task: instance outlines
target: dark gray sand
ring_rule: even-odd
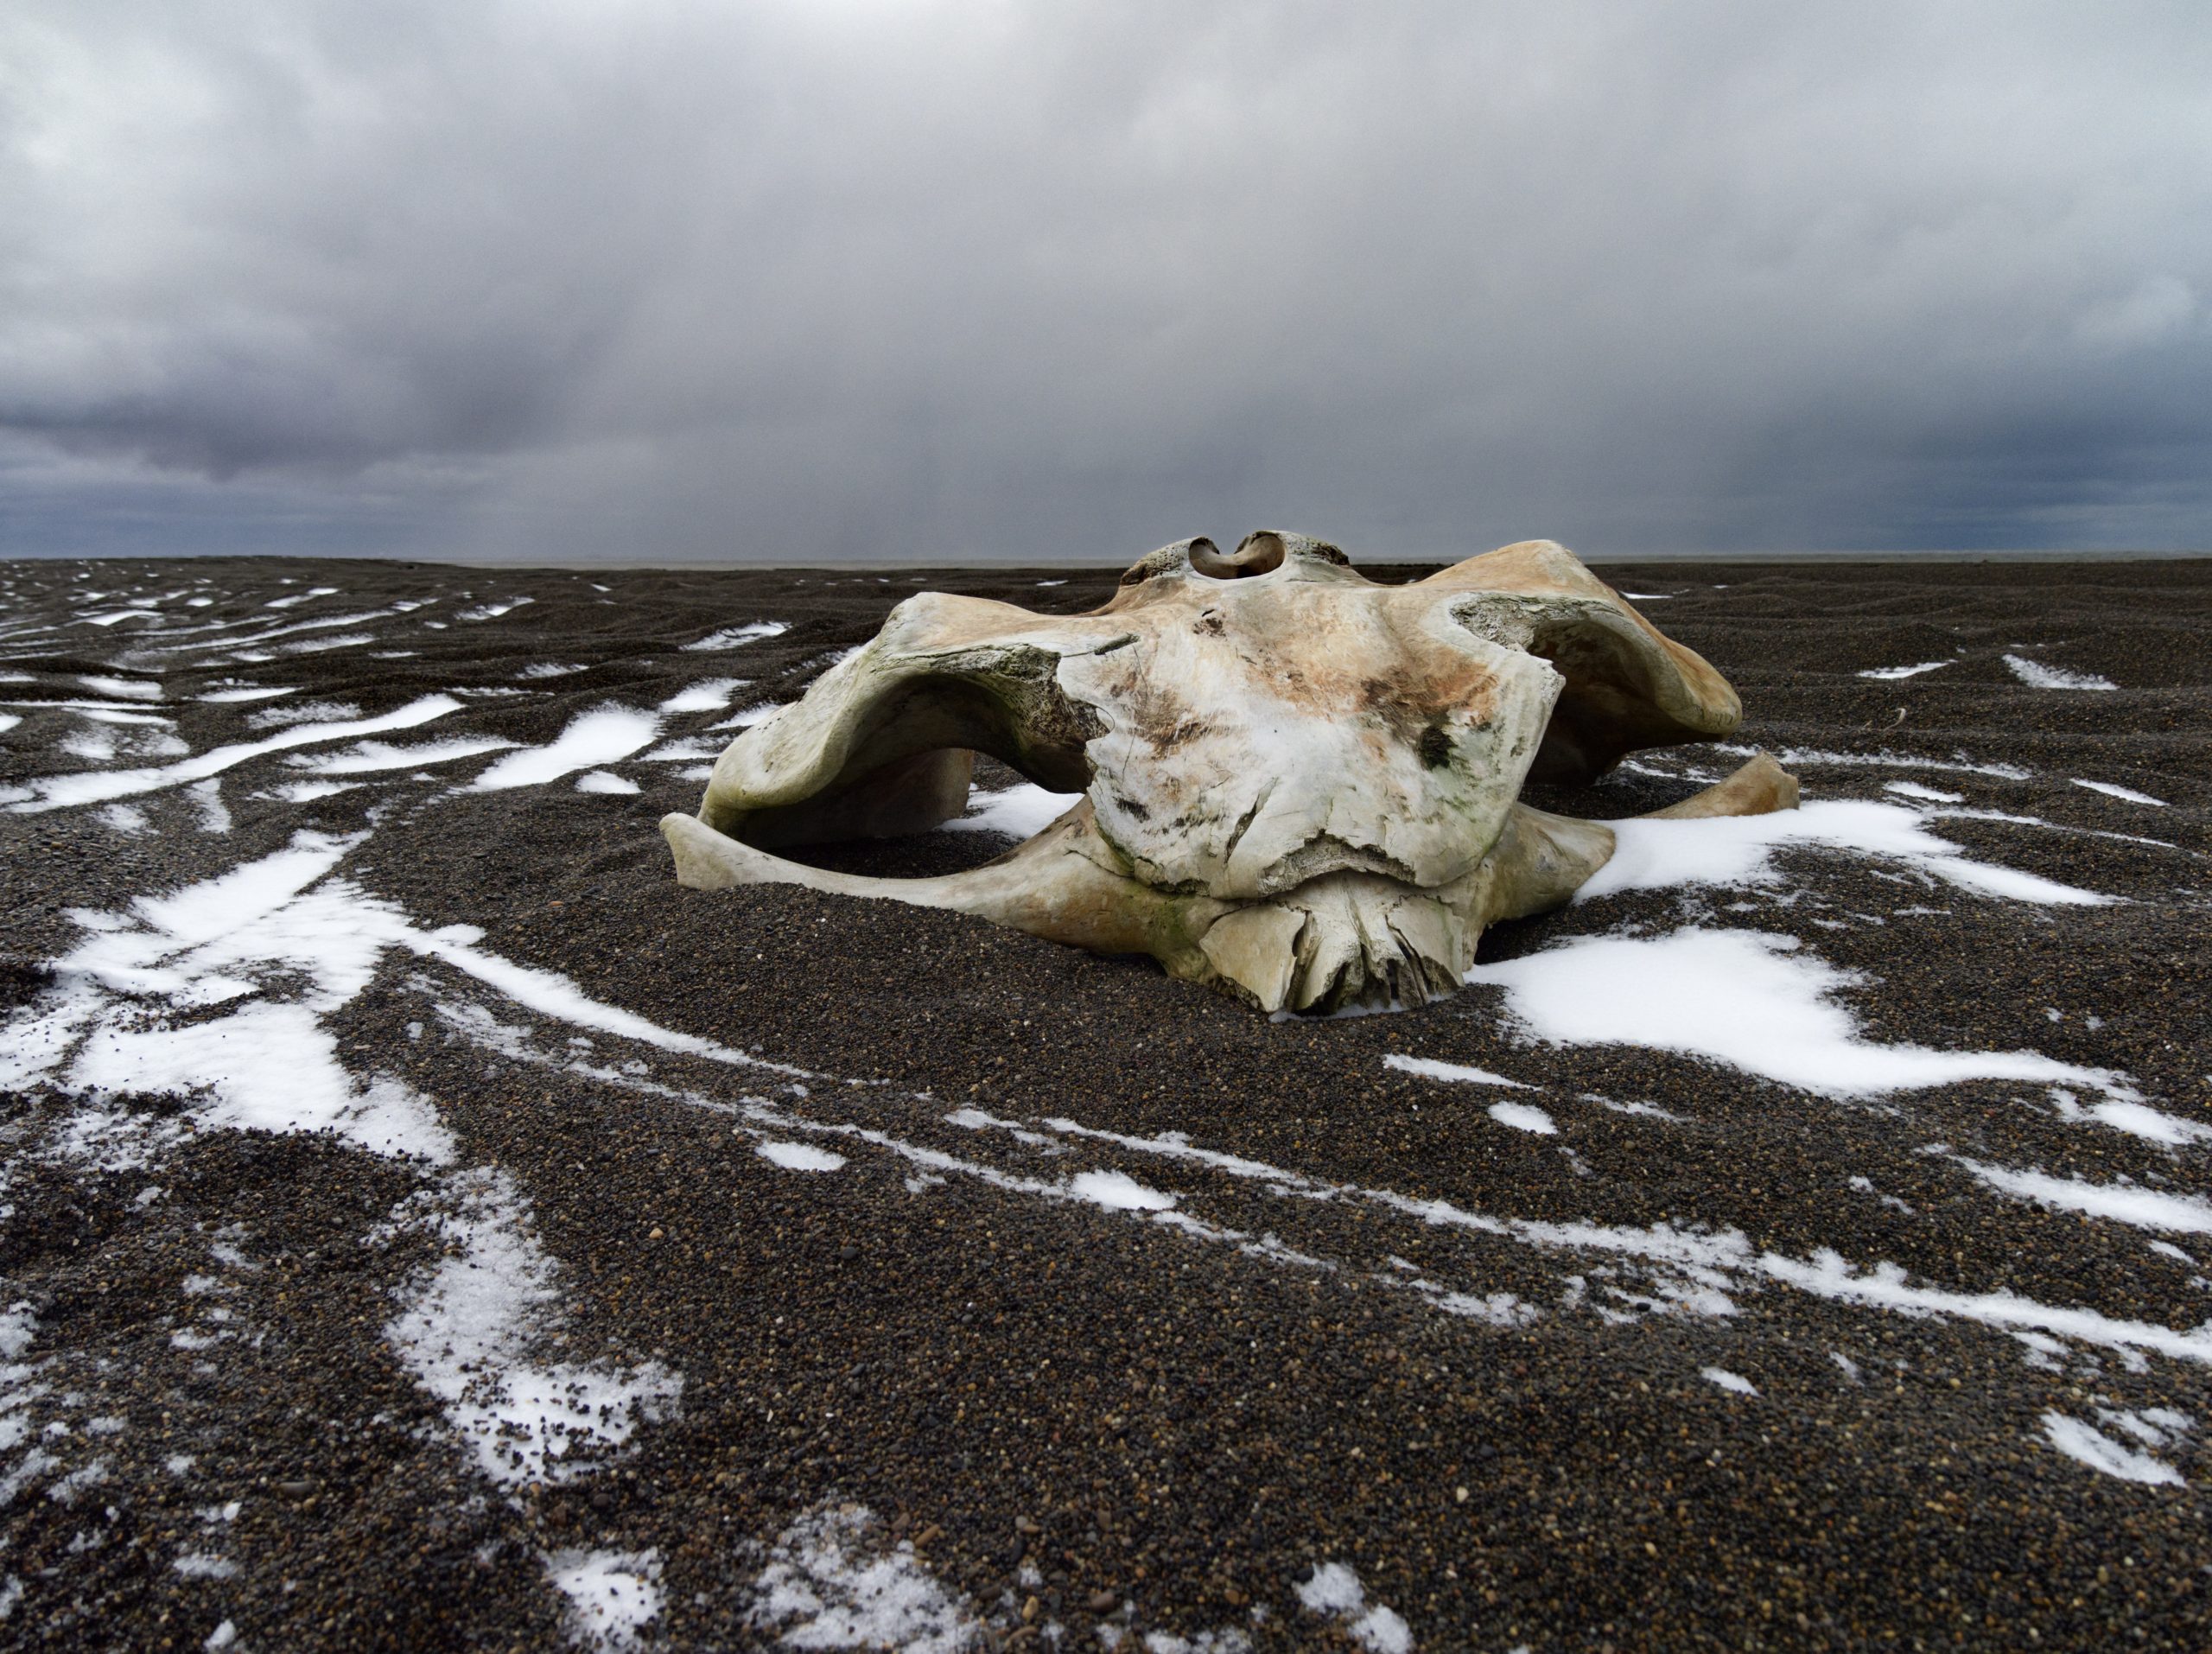
[[[787,698],[923,585],[1071,612],[1103,600],[1112,572],[499,572],[366,563],[229,562],[0,565],[0,1644],[188,1650],[842,1646],[1197,1649],[2203,1648],[2212,1644],[2211,945],[2212,564],[1663,566],[1600,570],[1739,687],[1748,742],[1794,752],[1808,803],[1878,799],[1966,857],[2114,900],[2064,906],[1968,889],[1929,859],[1785,846],[1764,883],[1624,891],[1485,938],[1485,970],[1605,937],[1648,949],[1654,993],[1772,992],[1738,1020],[1736,1063],[1620,1042],[1536,1044],[1503,976],[1412,1014],[1280,1026],[1158,972],[945,915],[778,888],[707,894],[676,887],[655,819],[692,805],[729,710]],[[1548,805],[1615,817],[1676,798],[1737,759],[1683,748]],[[1894,1046],[2021,1060],[2020,1075],[1835,1096]],[[1007,841],[950,831],[836,858],[879,874],[971,864]],[[512,787],[469,783],[563,734],[604,753]],[[468,738],[518,746],[331,773],[332,754]],[[1669,938],[1718,932],[1749,976],[1706,976]],[[1393,1053],[1483,1068],[1529,1089],[1433,1078],[1384,1065]],[[175,766],[291,728],[302,741],[204,774]],[[449,692],[458,703],[406,729],[323,735]],[[702,709],[646,714],[705,678],[745,678]],[[789,629],[713,651],[678,646],[756,620]],[[144,771],[124,792],[44,779]],[[226,686],[293,689],[262,701],[193,699]],[[2037,688],[2037,667],[2116,688]]]

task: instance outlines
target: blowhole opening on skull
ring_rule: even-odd
[[[1177,542],[1139,558],[1101,609],[1058,617],[990,600],[925,592],[899,603],[874,639],[823,673],[801,698],[740,734],[716,763],[698,812],[663,821],[683,884],[709,888],[779,882],[962,912],[1103,954],[1148,954],[1172,975],[1231,994],[1268,1013],[1425,1003],[1458,989],[1487,926],[1560,907],[1613,853],[1613,835],[1597,815],[1543,807],[1540,800],[1582,797],[1630,751],[1726,736],[1740,717],[1736,694],[1707,662],[1664,636],[1557,544],[1523,542],[1400,585],[1369,581],[1334,544],[1304,535],[1261,530],[1226,556],[1204,538]],[[1796,782],[1764,756],[1705,793],[1652,807],[1671,816],[1752,813],[1795,805]]]

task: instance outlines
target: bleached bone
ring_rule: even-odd
[[[1404,587],[1368,582],[1333,545],[1263,531],[1227,557],[1202,538],[1161,548],[1130,569],[1113,601],[1090,614],[1053,618],[988,600],[924,593],[898,605],[874,640],[823,674],[802,698],[738,735],[717,762],[698,814],[664,818],[681,882],[702,888],[772,881],[962,911],[1097,951],[1151,953],[1174,976],[1223,987],[1268,1010],[1323,1011],[1376,1000],[1420,1004],[1459,985],[1484,926],[1562,904],[1613,852],[1611,830],[1519,804],[1524,779],[1588,779],[1633,749],[1726,735],[1740,717],[1735,693],[1702,658],[1662,635],[1563,549],[1546,541],[1512,545]],[[824,873],[768,854],[773,848],[925,831],[963,811],[976,751],[992,754],[1050,791],[1085,795],[1056,823],[988,866],[946,877],[893,881]],[[1745,814],[1795,806],[1796,783],[1762,754],[1725,782],[1663,815]]]

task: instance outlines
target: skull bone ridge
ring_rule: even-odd
[[[1112,601],[1086,615],[1046,616],[991,600],[924,593],[898,605],[875,639],[731,743],[715,765],[698,814],[664,818],[681,881],[703,888],[775,881],[965,912],[1096,951],[1151,953],[1174,976],[1219,987],[1271,1012],[1427,1002],[1459,986],[1485,925],[1560,906],[1613,853],[1612,830],[1521,804],[1523,780],[1592,779],[1630,750],[1725,736],[1739,721],[1738,697],[1702,658],[1666,638],[1555,543],[1524,541],[1402,586],[1368,582],[1332,544],[1262,531],[1227,557],[1205,538],[1163,546],[1130,568]],[[978,751],[1078,802],[1043,831],[990,865],[936,879],[875,879],[827,873],[770,854],[778,847],[922,832],[962,813]],[[1795,805],[1796,783],[1762,754],[1720,785],[1662,815],[1741,815]]]

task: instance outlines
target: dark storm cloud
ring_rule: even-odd
[[[1180,534],[1295,524],[1380,554],[1438,555],[1547,533],[1599,555],[1695,548],[2203,544],[2212,540],[2212,54],[2197,7],[907,5],[846,0],[742,8],[471,2],[360,7],[17,0],[0,29],[0,531],[9,550],[340,549],[526,557],[1125,556]]]

